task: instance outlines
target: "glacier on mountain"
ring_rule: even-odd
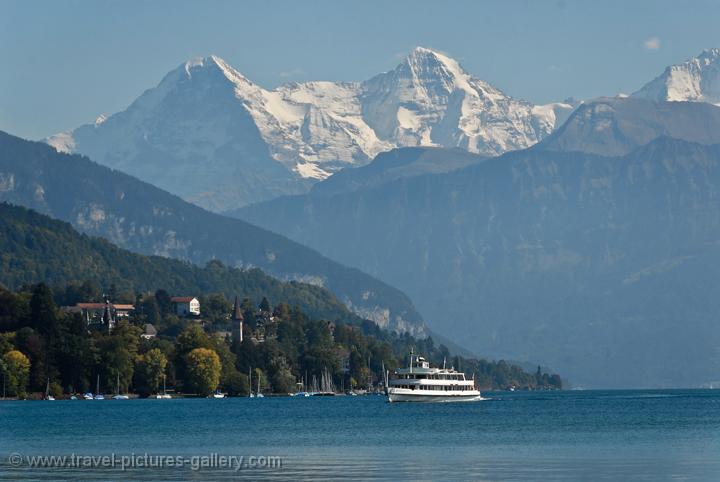
[[[348,167],[365,165],[380,152],[407,146],[459,147],[483,155],[495,155],[533,145],[551,133],[567,116],[573,107],[564,103],[537,105],[510,97],[491,85],[467,73],[457,61],[440,52],[418,46],[394,69],[362,82],[337,82],[321,81],[285,84],[271,91],[258,86],[217,56],[192,59],[166,75],[157,87],[147,90],[123,112],[98,118],[96,122],[45,139],[59,151],[87,154],[93,160],[136,176],[209,209],[222,211],[286,194],[304,192],[312,184]]]
[[[698,56],[681,63],[667,67],[663,73],[632,95],[636,97],[640,97],[656,101],[682,101],[705,102],[720,105],[720,48],[706,49]]]

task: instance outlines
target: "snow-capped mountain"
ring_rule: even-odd
[[[345,167],[365,165],[380,152],[403,146],[461,147],[477,154],[492,155],[527,147],[547,136],[570,113],[571,105],[561,103],[539,106],[509,97],[496,88],[464,71],[458,62],[441,53],[418,46],[398,67],[364,82],[312,82],[287,84],[270,91],[258,86],[216,56],[188,61],[167,75],[158,86],[143,93],[127,110],[45,140],[60,151],[82,153],[98,162],[129,173],[209,209],[223,211],[286,194],[303,192],[314,182],[327,178]]]
[[[683,101],[706,102],[720,105],[720,49],[714,48],[704,51],[698,56],[681,63],[667,67],[662,74],[633,94],[633,96],[640,97],[656,101]]]

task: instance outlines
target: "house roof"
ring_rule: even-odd
[[[171,300],[171,302],[180,303],[188,303],[197,298],[195,297],[172,297]]]
[[[106,305],[105,303],[78,303],[72,308],[83,309],[104,309]],[[134,310],[134,305],[128,304],[110,304],[116,310]]]
[[[155,327],[151,324],[145,324],[144,329],[144,333],[147,335],[157,335],[157,331]]]

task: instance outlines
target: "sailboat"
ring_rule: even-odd
[[[255,396],[252,390],[252,368],[250,368],[249,371],[249,398],[255,398]]]
[[[161,394],[156,394],[156,399],[172,399],[171,395],[167,394],[166,389],[166,376],[167,375],[163,374],[163,393]]]
[[[95,400],[104,400],[105,398],[100,392],[99,378],[100,378],[99,374],[98,373],[96,384],[96,394],[94,397]]]
[[[332,381],[332,377],[329,371],[325,368],[321,376],[320,391],[316,390],[316,380],[314,375],[313,378],[313,396],[335,396],[335,388]]]
[[[49,379],[48,377],[46,389],[45,400],[54,401],[55,399],[50,393],[50,384]]]
[[[119,375],[119,371],[117,374],[116,391],[116,393],[112,398],[116,400],[126,400],[130,398],[126,395],[120,394]]]
[[[256,398],[264,398],[264,396],[261,392],[261,377],[259,376],[258,375],[257,390]]]

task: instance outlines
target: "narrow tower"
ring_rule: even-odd
[[[243,339],[243,327],[244,317],[240,305],[239,301],[236,295],[234,302],[234,306],[232,316],[232,331],[233,341],[237,341],[238,343],[242,343]]]

